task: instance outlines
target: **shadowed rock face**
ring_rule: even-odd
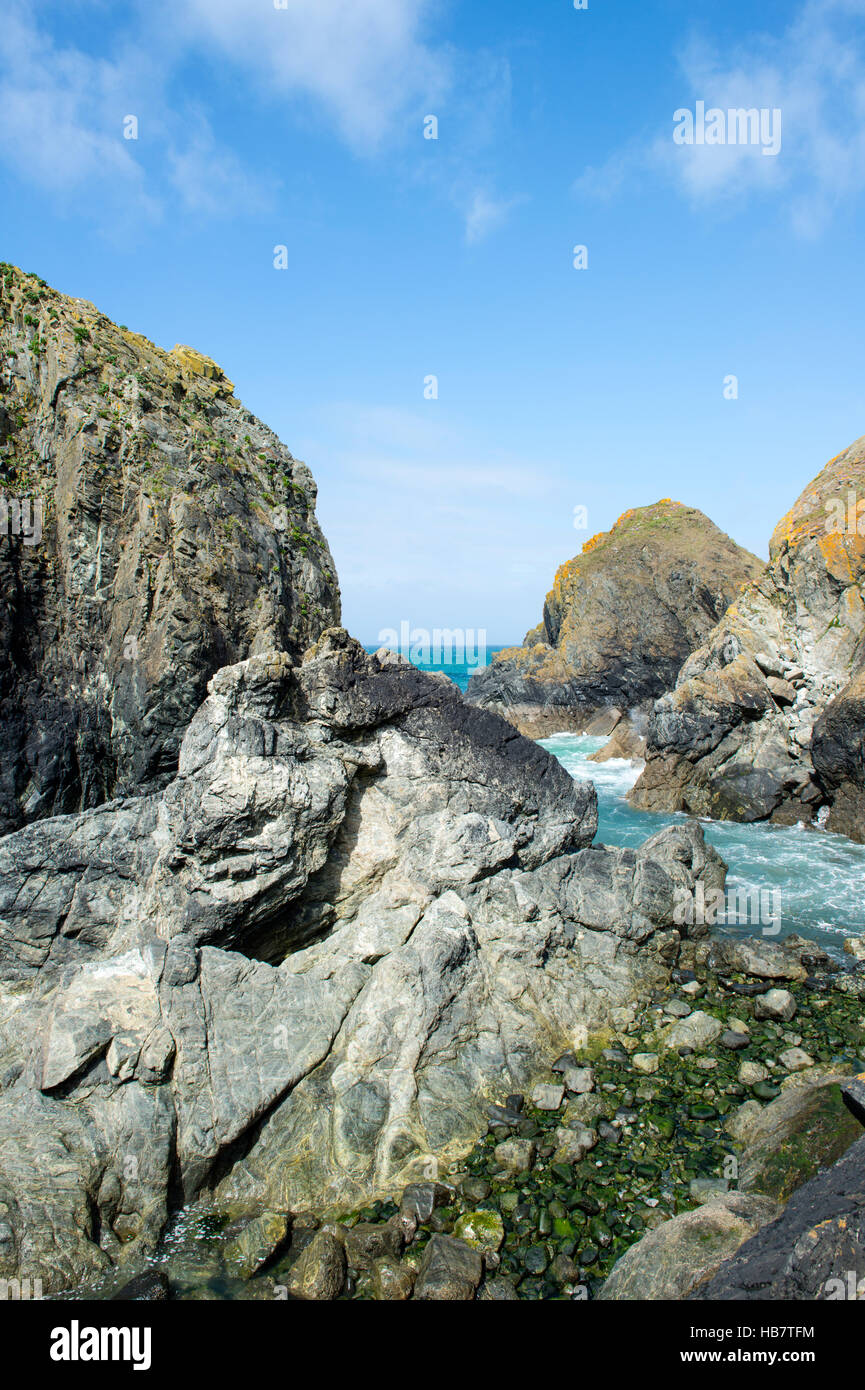
[[[213,361],[184,346],[167,353],[136,334],[114,325],[86,301],[69,298],[9,266],[0,266],[0,354],[4,363],[0,399],[0,490],[7,501],[26,503],[24,528],[13,514],[0,541],[0,720],[0,833],[45,816],[93,807],[113,796],[164,786],[174,773],[181,739],[216,669],[261,651],[277,649],[300,655],[340,613],[333,562],[314,515],[315,486],[307,468],[234,398],[232,385]]]
[[[717,1272],[719,1266],[759,1229],[780,1214],[781,1206],[768,1197],[734,1192],[718,1197],[707,1204],[674,1217],[630,1247],[615,1265],[598,1297],[607,1301],[678,1300],[686,1297]]]
[[[498,653],[489,667],[470,678],[467,699],[502,714],[523,732],[538,738],[566,728],[582,732],[597,713],[610,707],[623,711],[655,699],[672,684],[685,657],[705,638],[740,588],[763,570],[762,562],[736,545],[699,511],[668,500],[625,513],[608,533],[601,533],[583,546],[583,553],[561,567],[545,603],[542,623],[527,635],[523,646]]]
[[[111,1262],[133,1267],[158,1239],[171,1206],[209,1187],[228,1211],[277,1211],[363,1200],[428,1174],[430,1162],[466,1151],[484,1127],[489,1094],[530,1085],[551,1055],[602,1027],[623,1026],[633,1017],[634,999],[667,980],[681,891],[722,886],[725,869],[695,824],[664,831],[635,851],[593,846],[597,805],[592,785],[575,783],[555,760],[498,717],[467,706],[449,681],[424,674],[387,652],[371,658],[340,629],[330,629],[299,666],[286,654],[260,655],[219,671],[183,739],[176,778],[163,791],[28,825],[0,843],[0,1278],[22,1271],[52,1290],[96,1275]]]
[[[840,1160],[794,1192],[780,1216],[741,1246],[736,1254],[722,1263],[716,1273],[689,1296],[695,1300],[773,1300],[790,1301],[862,1299],[865,1287],[862,1277],[862,1251],[865,1244],[865,1137],[859,1138]]]
[[[684,663],[675,688],[656,702],[649,724],[645,769],[630,798],[643,809],[675,809],[718,818],[788,822],[811,817],[823,802],[831,804],[828,826],[860,839],[865,838],[862,701],[865,619],[862,586],[865,569],[865,507],[858,519],[854,499],[865,499],[865,437],[828,463],[772,534],[769,569],[733,603],[702,646]]]

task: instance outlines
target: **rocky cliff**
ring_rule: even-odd
[[[501,714],[526,734],[539,738],[559,730],[583,731],[601,711],[609,722],[597,724],[602,733],[610,730],[609,710],[623,712],[651,701],[670,688],[683,661],[705,638],[741,587],[762,572],[763,563],[726,537],[702,512],[665,499],[655,505],[626,512],[607,533],[601,533],[585,544],[582,553],[561,567],[547,597],[541,624],[526,635],[523,647],[503,650],[486,669],[471,678],[466,696],[470,701]]]
[[[340,612],[333,562],[314,515],[316,490],[309,472],[234,396],[232,384],[213,361],[184,346],[165,352],[135,333],[113,324],[90,303],[58,294],[37,278],[5,265],[0,267],[0,491],[0,665],[0,736],[5,754],[0,767],[0,832],[38,818],[93,807],[111,797],[163,786],[174,776],[181,738],[217,668],[274,648],[299,655]]]
[[[163,791],[32,824],[0,840],[0,1276],[42,1278],[46,1291],[97,1276],[113,1263],[133,1267],[156,1242],[172,1209],[209,1188],[224,1211],[284,1211],[393,1190],[468,1146],[484,1128],[486,1101],[535,1079],[552,1054],[598,1030],[627,1024],[641,995],[666,981],[678,947],[677,902],[701,879],[709,890],[724,883],[724,867],[695,824],[663,832],[637,851],[593,847],[597,805],[591,785],[574,783],[554,759],[494,715],[466,706],[455,687],[385,652],[371,658],[340,629],[332,629],[300,664],[284,653],[260,654],[216,674],[182,741],[177,775]]]
[[[789,821],[811,818],[821,805],[829,806],[828,826],[861,840],[865,837],[865,752],[862,717],[863,708],[865,532],[865,438],[861,438],[825,466],[773,532],[768,570],[734,602],[703,644],[685,661],[674,689],[657,701],[649,722],[646,768],[631,795],[635,804],[646,809],[679,809],[717,818]]]

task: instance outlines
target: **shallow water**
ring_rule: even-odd
[[[748,894],[754,909],[751,922],[724,927],[729,934],[752,935],[759,932],[781,939],[794,931],[815,939],[837,955],[846,936],[865,932],[865,847],[807,825],[788,827],[702,820],[705,834],[729,866],[728,888]],[[576,779],[593,781],[598,794],[599,815],[598,841],[615,846],[636,846],[655,831],[687,819],[683,815],[651,813],[634,809],[625,798],[639,774],[640,766],[624,759],[592,764],[587,756],[604,745],[605,739],[562,733],[541,741]]]

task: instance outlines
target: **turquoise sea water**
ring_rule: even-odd
[[[865,933],[865,847],[810,826],[777,827],[764,824],[749,825],[704,820],[702,824],[707,837],[728,864],[728,890],[748,900],[748,911],[722,930],[735,935],[767,934],[779,940],[794,931],[814,939],[837,956],[846,936]],[[625,760],[591,763],[587,756],[603,745],[604,740],[561,732],[541,742],[576,779],[593,781],[598,795],[599,813],[598,841],[615,846],[635,846],[659,829],[686,819],[682,815],[648,813],[631,808],[625,797],[639,774],[639,766]],[[464,691],[471,672],[464,664],[429,664],[425,669],[442,670]]]
[[[704,833],[729,866],[728,889],[741,894],[754,907],[742,924],[723,928],[729,934],[752,935],[771,927],[770,935],[780,939],[794,931],[813,938],[837,955],[845,936],[865,933],[865,846],[805,825],[788,827],[703,820]],[[598,794],[599,816],[598,841],[615,846],[635,846],[659,829],[685,820],[683,815],[650,813],[634,809],[625,798],[639,774],[639,765],[623,760],[594,763],[587,761],[588,755],[603,745],[605,740],[563,733],[541,741],[576,779],[593,781]],[[760,903],[771,911],[761,913]]]

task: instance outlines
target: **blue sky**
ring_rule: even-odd
[[[271,0],[5,1],[0,46],[0,155],[3,186],[2,255],[166,346],[187,342],[219,361],[246,402],[310,465],[319,485],[319,514],[340,570],[346,625],[366,642],[399,625],[485,629],[491,643],[518,640],[537,620],[556,567],[627,508],[671,496],[701,508],[737,540],[763,555],[773,524],[824,462],[864,432],[862,221],[865,186],[865,0],[734,0],[697,6],[690,0],[592,0],[579,12],[570,0],[290,0],[278,11]],[[696,104],[781,109],[784,140],[776,158],[749,146],[675,146],[672,113]],[[138,117],[138,140],[123,140],[124,116]],[[573,269],[574,245],[588,246],[588,269]],[[425,115],[438,117],[438,140],[423,139]],[[738,377],[739,399],[724,399],[724,377]],[[273,268],[276,245],[288,247],[288,270]],[[588,508],[588,530],[573,529],[576,506]],[[427,376],[438,377],[438,400],[423,398]]]

